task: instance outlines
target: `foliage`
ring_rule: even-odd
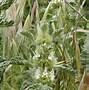
[[[72,90],[78,90],[79,83],[84,70],[85,70],[87,62],[88,62],[88,41],[89,35],[86,33],[88,33],[89,25],[89,21],[83,7],[89,1],[85,0],[79,2],[74,0],[73,1],[69,0],[16,0],[1,0],[0,3],[0,43],[0,51],[1,49],[0,56],[0,90]],[[85,61],[86,58],[86,63]]]

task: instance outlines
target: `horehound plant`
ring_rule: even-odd
[[[82,14],[83,5],[86,1],[84,0],[81,5],[79,1],[77,2],[74,0],[73,1],[69,0],[39,0],[1,0],[0,5],[0,13],[3,14],[9,19],[13,20],[13,21],[5,21],[8,23],[0,23],[0,27],[2,26],[1,25],[5,27],[0,31],[1,35],[3,44],[1,44],[3,50],[0,61],[0,75],[1,79],[0,84],[1,84],[0,89],[3,90],[72,90],[78,90],[78,86],[81,78],[81,73],[82,67],[81,60],[80,56],[81,56],[81,49],[83,45],[79,46],[81,44],[80,41],[84,39],[81,38],[80,40],[80,36],[85,36],[80,34],[80,32],[86,31],[84,29],[83,31],[85,24],[89,21]],[[82,26],[81,22],[83,21],[85,22]],[[4,20],[4,18],[0,19],[0,20]],[[79,36],[78,38],[77,34],[78,32]],[[10,26],[12,27],[7,27]]]

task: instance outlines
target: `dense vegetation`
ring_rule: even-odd
[[[89,69],[89,40],[88,42],[89,36],[89,16],[89,0],[0,0],[0,90],[78,90],[78,88],[81,88],[83,83],[84,83],[84,78],[87,74]],[[85,89],[83,90],[87,90],[87,88],[88,87],[84,87]],[[81,77],[84,76],[83,78]]]

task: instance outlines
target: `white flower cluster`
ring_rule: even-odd
[[[48,78],[49,76],[50,80],[52,80],[53,81],[55,77],[54,74],[54,70],[53,69],[49,72],[47,71],[47,67],[45,67],[45,69],[43,73],[41,75],[40,66],[37,70],[36,68],[35,76],[33,76],[37,79],[40,79],[38,78],[46,76]]]
[[[56,62],[57,64],[57,59],[54,55],[55,52],[53,51],[51,52],[50,53],[48,57],[49,60],[53,60],[55,64]]]
[[[58,3],[59,2],[60,4],[60,0],[52,0],[53,3]]]
[[[49,75],[50,75],[50,79],[53,81],[55,77],[54,74],[54,70],[52,69]]]
[[[40,55],[36,50],[33,57],[33,59],[37,59],[41,56]]]
[[[69,2],[74,2],[75,4],[76,0],[66,0],[64,1],[71,3]]]
[[[37,79],[39,79],[41,74],[40,68],[39,68],[37,69],[36,69],[34,78],[35,77]]]
[[[44,77],[44,76],[48,77],[47,67],[45,67],[45,69],[43,73],[42,72],[42,77]]]

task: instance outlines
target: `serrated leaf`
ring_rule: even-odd
[[[12,4],[14,0],[1,0],[0,3],[0,11],[3,10],[5,10],[9,8]]]
[[[61,70],[62,70],[72,76],[75,77],[76,73],[76,72],[73,68],[66,64],[62,64],[60,65],[54,66],[57,67]]]
[[[41,83],[35,83],[31,81],[28,82],[28,79],[27,82],[26,80],[24,84],[21,88],[21,90],[26,90],[28,87],[28,90],[53,90],[52,87],[48,86],[49,85],[44,85]]]
[[[3,16],[1,14],[0,19],[0,27],[8,27],[13,25],[14,23],[14,21],[13,20],[9,20]]]

